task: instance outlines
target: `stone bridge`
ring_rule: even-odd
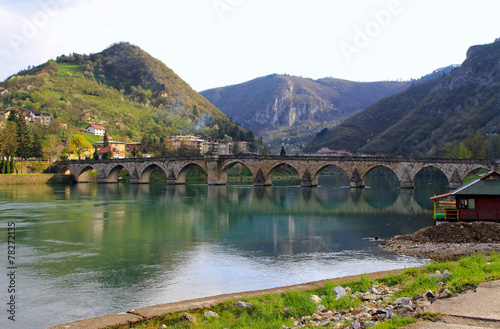
[[[149,183],[151,173],[156,170],[163,171],[167,177],[167,184],[185,184],[187,175],[190,169],[196,166],[200,167],[207,173],[209,185],[223,185],[227,183],[229,170],[237,164],[245,165],[251,172],[254,178],[254,185],[259,186],[271,185],[275,171],[283,165],[291,166],[296,170],[301,180],[301,186],[306,187],[317,186],[319,177],[322,171],[329,166],[335,166],[343,170],[350,177],[350,187],[365,187],[366,178],[369,172],[376,167],[385,167],[393,171],[399,180],[400,188],[413,188],[416,175],[425,168],[432,167],[439,169],[448,179],[450,188],[456,188],[462,185],[462,181],[468,174],[477,169],[494,170],[494,165],[488,160],[434,159],[387,157],[339,157],[317,156],[286,156],[264,155],[235,155],[219,156],[209,156],[170,158],[157,158],[67,161],[58,163],[58,171],[70,174],[75,182],[82,183],[91,181],[90,174],[94,169],[98,174],[97,183],[117,183],[120,171],[129,171],[131,178],[130,183],[135,184]]]

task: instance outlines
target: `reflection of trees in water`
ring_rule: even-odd
[[[414,197],[416,201],[422,208],[427,209],[433,209],[433,201],[430,200],[430,197],[446,193],[450,190],[448,187],[449,183],[447,178],[442,171],[432,167],[428,167],[423,169],[416,177],[414,181]]]
[[[330,166],[325,167],[322,171],[318,180],[318,187],[342,187],[349,186],[350,180],[349,176],[340,168],[331,164]]]
[[[389,207],[396,203],[400,193],[399,189],[392,187],[385,188],[369,188],[365,189],[365,199],[368,204],[375,209],[384,209]]]
[[[379,166],[374,168],[368,172],[365,181],[365,185],[373,188],[377,188],[386,189],[395,188],[399,187],[399,181],[396,174],[391,170],[383,166]]]

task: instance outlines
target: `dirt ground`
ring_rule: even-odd
[[[404,254],[434,259],[451,259],[478,252],[490,253],[492,251],[500,251],[500,223],[488,222],[456,222],[452,223],[446,223],[422,229],[410,235],[398,236],[386,241],[381,244],[381,248],[387,251]]]

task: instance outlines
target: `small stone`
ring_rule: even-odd
[[[234,304],[235,307],[244,308],[251,308],[254,306],[250,303],[241,301],[239,301]]]
[[[352,322],[349,326],[348,328],[355,329],[361,329],[361,324],[359,322],[355,321],[356,322]]]
[[[365,327],[366,328],[371,327],[376,325],[376,323],[372,321],[367,321],[367,323],[366,321],[364,325]]]
[[[444,291],[437,297],[440,299],[455,297],[456,295],[449,290],[448,289],[444,289]]]
[[[320,305],[317,306],[317,311],[322,312],[326,310],[326,307],[325,306],[320,304]]]
[[[166,329],[167,327],[165,324],[161,324],[163,325],[159,328],[162,329]]]
[[[404,306],[407,311],[410,312],[414,312],[414,310],[410,305],[406,305]]]
[[[433,292],[429,290],[424,294],[424,301],[425,299],[429,300],[429,298],[435,299],[435,296]]]
[[[196,318],[192,315],[188,313],[184,313],[182,317],[181,316],[181,321],[187,321],[192,323],[196,323]]]
[[[412,297],[412,301],[416,301],[423,298],[421,294],[417,293]]]
[[[336,299],[339,299],[348,295],[347,291],[342,286],[338,286],[334,288],[334,290],[336,294]]]
[[[429,278],[432,279],[439,279],[443,281],[446,281],[451,275],[452,277],[452,273],[448,272],[448,270],[446,270],[441,274],[442,273],[438,270],[434,273],[436,274],[429,274]]]
[[[412,303],[410,298],[406,297],[401,297],[397,299],[393,302],[393,305],[400,305],[404,306],[409,305]]]
[[[457,295],[460,296],[468,294],[473,293],[473,290],[468,290],[463,292],[459,294]]]
[[[313,302],[317,305],[321,304],[322,300],[319,296],[315,295],[311,295],[310,298]]]
[[[208,311],[204,313],[204,317],[209,318],[213,317],[214,318],[219,318],[219,316],[216,312],[210,311]]]
[[[369,293],[364,293],[366,294],[361,294],[361,299],[364,301],[374,301],[378,299],[378,297],[374,295]]]
[[[329,325],[330,323],[331,322],[327,319],[322,320],[319,324],[319,326],[324,327]]]
[[[372,285],[370,288],[370,292],[373,294],[380,294],[379,290],[379,286],[377,285]]]

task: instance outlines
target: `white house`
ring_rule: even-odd
[[[43,111],[38,111],[34,110],[36,111],[30,111],[29,116],[29,121],[32,122],[38,122],[44,125],[48,125],[50,122],[52,117],[50,113],[42,112]]]
[[[92,134],[99,136],[104,136],[106,129],[106,128],[100,125],[89,125],[86,129],[85,131]]]

